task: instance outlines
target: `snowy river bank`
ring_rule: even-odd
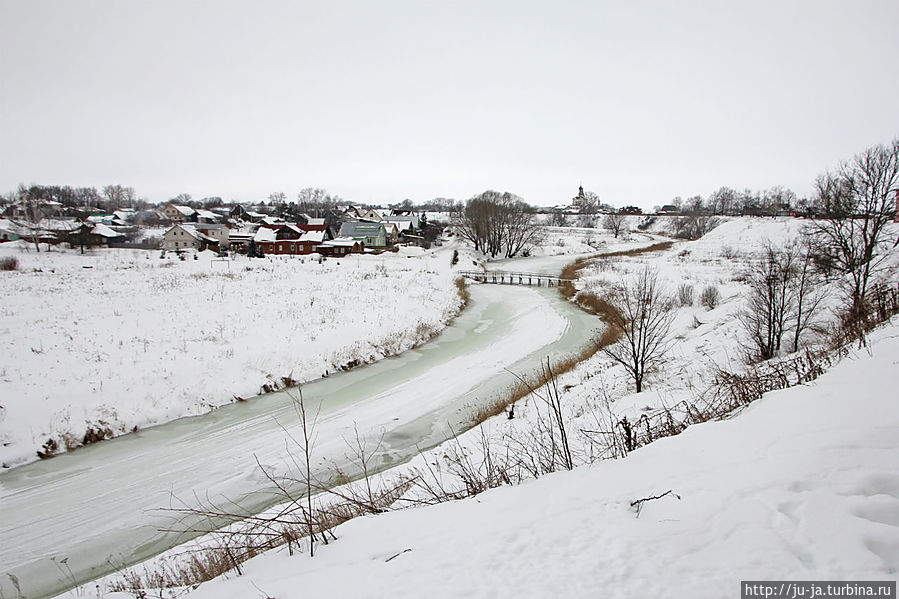
[[[255,461],[277,470],[287,468],[286,433],[297,423],[293,403],[287,393],[276,393],[224,407],[206,415],[186,418],[13,470],[0,477],[0,499],[7,524],[0,533],[0,561],[3,565],[2,591],[13,593],[7,573],[16,576],[26,597],[47,596],[152,556],[186,539],[182,536],[157,531],[172,524],[161,508],[194,502],[196,497],[238,500],[249,510],[261,510],[278,501]],[[470,307],[435,340],[394,358],[310,383],[303,388],[305,401],[317,411],[315,461],[320,473],[343,464],[346,444],[355,424],[368,437],[384,435],[381,467],[397,464],[463,429],[473,411],[515,382],[512,374],[531,371],[544,356],[569,353],[586,343],[600,323],[560,299],[555,290],[481,285],[472,287]],[[66,558],[65,571],[56,565]]]

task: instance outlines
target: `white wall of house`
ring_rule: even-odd
[[[166,250],[175,250],[193,248],[197,249],[201,246],[199,240],[180,226],[174,226],[165,233],[163,239],[163,248]]]

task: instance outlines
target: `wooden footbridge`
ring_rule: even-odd
[[[564,282],[571,282],[571,279],[564,279],[558,276],[538,273],[512,272],[502,271],[485,271],[472,270],[468,271],[458,271],[461,276],[483,283],[503,284],[514,285],[533,285],[540,286],[555,287]]]

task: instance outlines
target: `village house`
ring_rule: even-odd
[[[388,221],[385,221],[381,223],[384,227],[388,245],[389,244],[392,245],[397,243],[399,239],[399,230],[395,224]]]
[[[86,221],[77,227],[64,233],[62,237],[72,248],[79,247],[83,248],[86,247],[109,247],[110,243],[121,242],[125,240],[125,235],[115,231],[105,224]]]
[[[324,242],[330,239],[329,233],[325,230],[304,231],[301,227],[305,225],[286,224],[277,230],[261,225],[253,239],[255,244],[264,254],[287,255],[307,255],[312,253]]]
[[[180,205],[169,203],[161,211],[165,217],[174,222],[190,222],[196,220],[196,210],[188,206]]]
[[[217,237],[213,237],[196,228],[196,223],[180,223],[173,226],[163,234],[163,250],[179,250],[191,248],[201,250],[208,248],[213,249],[219,249],[219,237],[223,237],[224,240],[229,240],[227,227],[225,227],[217,233]],[[208,233],[212,229],[205,229]]]
[[[288,225],[289,223],[283,219],[278,217],[268,216],[264,216],[257,221],[261,227],[265,227],[276,230],[280,229]]]
[[[406,210],[392,210],[392,214],[385,219],[396,224],[400,232],[408,228],[401,225],[401,223],[408,223],[408,227],[412,230],[418,230],[420,227],[420,216],[412,211]]]
[[[209,210],[197,209],[196,212],[196,218],[197,222],[202,223],[218,223],[222,220],[219,214]]]
[[[321,231],[326,233],[326,240],[333,239],[334,235],[330,227],[324,218],[319,218],[305,217],[306,223],[297,223],[297,227],[304,231]]]
[[[364,242],[347,237],[339,237],[332,240],[323,242],[317,247],[316,252],[323,256],[332,257],[339,257],[355,253],[364,253],[366,246]]]
[[[383,248],[387,246],[387,235],[383,223],[360,222],[345,222],[341,227],[337,238],[343,238],[348,237],[363,242],[366,248]]]
[[[253,239],[256,232],[250,228],[245,228],[237,229],[233,228],[229,230],[228,245],[229,249],[240,250],[246,250]]]
[[[411,233],[418,228],[414,224],[412,219],[393,216],[384,222],[394,225],[397,229],[398,235],[401,235],[405,233]]]
[[[40,219],[58,217],[63,214],[63,207],[61,203],[56,201],[39,199],[37,200],[29,200],[21,198],[15,201],[4,210],[3,216],[14,221],[29,221],[33,222]]]
[[[8,219],[0,219],[0,242],[13,241],[17,240],[24,235],[23,229]]]
[[[199,222],[197,223],[191,223],[191,227],[210,238],[214,239],[217,242],[219,249],[225,249],[228,247],[230,238],[230,226],[220,223],[205,223]]]

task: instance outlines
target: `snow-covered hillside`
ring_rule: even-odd
[[[678,436],[657,441],[621,459],[549,475],[519,486],[494,489],[467,500],[356,519],[338,528],[338,541],[319,548],[315,558],[275,551],[244,564],[244,575],[207,582],[189,596],[195,599],[264,596],[285,599],[313,595],[341,597],[626,597],[659,596],[711,598],[739,596],[740,580],[894,580],[899,569],[899,473],[899,410],[891,390],[899,358],[899,327],[894,324],[872,334],[870,351],[857,351],[814,383],[769,394],[731,419],[694,426]],[[630,503],[671,490],[672,494],[644,503],[638,515]]]
[[[19,260],[19,271],[0,272],[0,444],[0,460],[6,468],[36,458],[36,452],[52,437],[61,451],[80,442],[89,428],[114,434],[207,411],[222,404],[259,393],[264,385],[282,386],[284,376],[299,382],[317,378],[346,366],[368,362],[403,351],[435,335],[459,310],[461,303],[456,291],[448,253],[433,254],[410,248],[399,253],[319,261],[313,257],[219,260],[209,251],[181,262],[172,254],[134,250],[98,250],[84,255],[68,249],[37,253],[22,241],[0,245],[0,256],[13,256]]]

